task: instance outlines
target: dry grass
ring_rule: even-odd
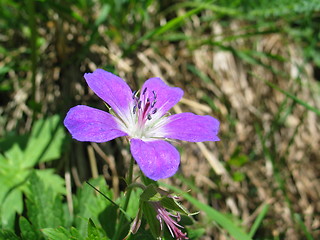
[[[37,76],[37,97],[42,103],[41,113],[64,111],[77,102],[103,108],[102,104],[87,87],[81,73],[91,71],[104,66],[114,66],[117,72],[134,88],[138,88],[145,79],[155,76],[160,77],[172,85],[180,87],[185,91],[184,99],[174,108],[175,112],[188,111],[203,115],[211,115],[221,120],[220,142],[216,143],[209,142],[197,144],[189,143],[178,143],[182,150],[181,172],[186,179],[192,180],[200,192],[191,191],[198,199],[226,213],[231,213],[242,220],[242,225],[249,229],[265,202],[271,205],[257,236],[266,237],[278,237],[282,239],[303,239],[304,234],[298,225],[294,214],[299,214],[308,230],[317,239],[320,235],[320,180],[320,129],[318,116],[266,84],[264,80],[269,81],[320,109],[320,102],[317,84],[313,78],[312,66],[304,62],[300,48],[282,35],[272,34],[232,41],[229,45],[236,49],[250,49],[286,57],[288,61],[283,62],[266,58],[260,60],[285,75],[276,74],[266,67],[247,63],[230,52],[206,45],[201,45],[192,50],[189,41],[174,42],[160,41],[145,46],[133,56],[122,58],[122,51],[116,43],[103,34],[104,26],[98,30],[104,40],[104,44],[91,46],[88,54],[82,62],[70,63],[63,67],[59,64],[76,52],[66,40],[58,42],[50,33],[58,29],[55,25],[49,26],[49,33],[45,32],[49,44],[40,50],[45,54]],[[99,172],[105,175],[117,192],[124,187],[117,177],[125,174],[125,163],[130,157],[127,150],[120,149],[112,142],[83,149],[83,144],[77,144],[73,153],[71,163],[72,181],[76,184],[91,176],[87,154],[95,156]],[[30,128],[32,112],[25,103],[31,87],[26,81],[22,87],[16,82],[7,106],[1,108],[1,114],[6,115],[5,130],[10,131],[18,127],[22,133]],[[233,21],[227,30],[215,22],[206,33],[201,33],[204,38],[240,29],[242,22]],[[210,224],[200,215],[200,222],[206,226],[206,236],[202,239],[228,239],[225,232]],[[184,27],[184,31],[188,36],[197,38],[200,19],[195,16]],[[65,23],[62,29],[74,39],[78,36],[73,27]],[[192,72],[187,66],[193,66],[211,81],[207,82]],[[179,178],[172,180],[186,189],[191,188]],[[236,166],[232,161],[243,157],[248,161]],[[14,81],[19,73],[9,72],[9,77]],[[238,181],[235,180],[235,173],[244,177]],[[63,109],[58,109],[63,102]]]

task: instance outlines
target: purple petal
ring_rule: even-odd
[[[106,112],[97,109],[82,105],[78,105],[70,109],[64,121],[65,126],[71,134],[73,138],[79,141],[104,142],[111,140],[118,137],[127,135],[125,132],[121,131],[116,120],[114,116]]]
[[[151,103],[155,102],[153,106],[154,109],[157,109],[156,115],[159,115],[159,117],[163,115],[172,108],[175,104],[179,102],[183,95],[183,90],[177,87],[171,87],[167,85],[159,78],[149,78],[143,85],[141,89],[141,92],[140,99],[143,100],[142,98],[149,98],[149,99]]]
[[[192,142],[213,141],[218,141],[220,140],[217,135],[219,130],[219,126],[220,124],[218,120],[210,116],[202,116],[196,115],[192,113],[179,113],[181,114],[176,114],[168,117],[167,124],[163,126],[161,130],[164,134],[163,137],[180,140]]]
[[[143,173],[149,178],[156,181],[156,180],[170,177],[176,173],[179,167],[180,159],[179,153],[176,148],[169,143],[165,141],[161,140],[151,141],[146,142],[139,139],[131,139],[131,152],[134,158],[138,164]]]
[[[127,111],[129,107],[129,104],[132,100],[132,92],[130,88],[124,80],[117,76],[113,74],[102,69],[98,69],[91,73],[86,73],[84,76],[89,87],[93,90],[95,94],[105,101],[105,102],[111,106],[111,107],[117,114],[122,115],[122,113]]]

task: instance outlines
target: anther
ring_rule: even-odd
[[[151,105],[151,108],[153,108],[157,101],[155,100],[154,100]]]
[[[154,96],[154,99],[158,98],[157,97],[156,92],[153,90],[152,92]]]
[[[136,96],[137,91],[134,91],[132,97],[133,100],[134,98],[135,100]]]
[[[149,97],[148,99],[147,97],[147,103],[151,102],[150,101]]]
[[[150,114],[148,114],[147,117],[148,120],[151,120],[152,118]]]
[[[157,112],[157,108],[154,108],[152,112],[152,114],[155,114]]]
[[[133,110],[133,114],[137,113],[136,112],[136,110],[137,106],[135,105],[134,104]]]
[[[140,100],[138,103],[138,108],[141,109],[141,106],[142,102]]]
[[[143,91],[143,95],[146,93],[147,89],[146,87]]]

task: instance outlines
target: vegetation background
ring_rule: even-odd
[[[138,89],[146,79],[156,76],[185,91],[184,97],[172,112],[188,111],[216,117],[221,121],[220,142],[190,143],[177,143],[181,154],[181,172],[164,182],[187,192],[181,202],[191,212],[200,211],[191,222],[184,222],[190,239],[241,239],[238,230],[245,234],[245,239],[320,239],[320,122],[320,0],[216,0],[164,1],[146,0],[54,0],[27,0],[23,1],[1,0],[0,5],[0,138],[0,239],[110,239],[117,228],[116,219],[109,219],[118,212],[109,202],[83,182],[88,179],[103,192],[120,204],[125,186],[123,179],[127,171],[130,155],[126,143],[120,139],[101,144],[75,142],[62,126],[62,120],[70,107],[80,104],[106,109],[103,103],[86,85],[82,75],[101,67],[124,78],[133,89]],[[133,218],[136,213],[136,200],[130,203],[129,212]],[[152,239],[147,231],[138,233],[137,239]]]

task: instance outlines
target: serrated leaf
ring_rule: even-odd
[[[35,228],[39,229],[51,227],[57,227],[63,224],[63,212],[61,198],[60,200],[53,191],[49,188],[45,188],[44,184],[40,178],[39,178],[35,172],[30,176],[29,183],[29,188],[30,192],[27,195],[27,208],[28,216]]]
[[[57,228],[45,228],[41,230],[45,236],[46,236],[51,240],[69,240],[71,238],[71,234],[65,228],[61,227]]]
[[[104,211],[107,206],[110,206],[111,203],[98,193],[91,187],[86,184],[81,188],[79,189],[75,198],[74,199],[74,211],[76,216],[79,216],[75,220],[75,225],[79,231],[82,236],[87,236],[87,219],[92,218],[95,222],[99,222],[98,219],[99,214]],[[90,183],[112,199],[112,193],[107,187],[104,179],[101,177],[96,179],[90,180]],[[115,217],[117,216],[112,216]]]
[[[64,179],[59,176],[60,175],[54,174],[54,169],[43,169],[45,170],[37,171],[37,175],[41,180],[44,184],[46,188],[50,187],[53,191],[54,193],[61,194],[66,194],[65,183]]]
[[[24,157],[23,167],[30,167],[34,166],[37,162],[44,162],[56,159],[61,156],[61,151],[65,136],[64,130],[59,116],[55,115],[46,119],[42,119],[37,121],[34,125],[25,150]]]
[[[74,239],[78,240],[82,240],[85,238],[82,236],[81,235],[77,229],[73,227],[72,226],[70,231],[73,238],[74,236]]]
[[[98,230],[92,220],[93,219],[89,219],[88,224],[88,228],[87,233],[88,231],[88,235],[86,239],[87,240],[99,240],[101,239],[100,236],[99,230]]]
[[[16,189],[14,189],[7,195],[4,201],[1,206],[1,218],[2,228],[9,229],[14,229],[14,223],[15,221],[16,213],[21,213],[23,209],[23,205],[22,194],[20,190]]]
[[[49,240],[70,240],[72,239],[77,240],[81,240],[85,239],[80,235],[78,230],[72,226],[70,230],[68,230],[64,227],[61,227],[57,228],[46,228],[41,230],[45,236],[49,238]]]
[[[21,233],[21,236],[23,240],[27,240],[31,239],[34,240],[38,240],[42,239],[39,231],[35,230],[34,228],[25,217],[21,216],[19,220],[19,225]]]

